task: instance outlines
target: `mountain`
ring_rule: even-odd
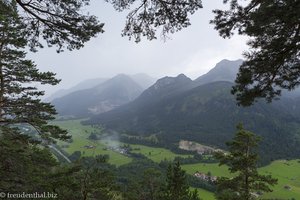
[[[61,89],[55,92],[44,100],[44,101],[49,102],[53,101],[54,99],[59,98],[76,91],[92,88],[108,80],[108,78],[95,78],[93,79],[88,79],[83,81],[72,87],[68,89]],[[129,76],[144,89],[146,89],[155,83],[156,79],[146,74],[140,73],[139,74],[129,75],[127,76]]]
[[[118,115],[122,116],[126,116],[127,114],[132,113],[139,112],[152,106],[156,107],[156,104],[165,99],[166,99],[191,88],[193,81],[189,78],[184,75],[185,74],[181,74],[176,77],[169,77],[167,76],[160,79],[153,85],[147,89],[137,98],[133,101],[129,103],[124,106],[120,106],[120,107],[105,113],[105,116],[108,116],[107,118],[108,120],[112,119],[109,116],[114,117],[118,118]],[[96,119],[98,115],[94,118],[92,119]]]
[[[137,73],[139,74],[130,75],[130,77],[144,89],[146,89],[155,83],[156,79],[146,74],[142,73]]]
[[[193,81],[189,78],[184,75],[184,74],[180,74],[176,77],[169,77],[167,76],[160,79],[154,84],[142,93],[140,97],[139,97],[137,101],[141,101],[144,102],[149,100],[151,104],[152,103],[158,101],[165,98],[187,90],[193,87]]]
[[[243,62],[244,61],[240,59],[238,60],[232,61],[224,59],[225,60],[223,60],[216,64],[217,65],[213,68],[207,73],[194,80],[194,82],[197,86],[205,84],[219,81],[223,81],[234,82],[240,66]]]
[[[128,76],[123,74],[120,74],[92,88],[76,91],[64,96],[60,98],[54,99],[52,102],[60,115],[78,117],[86,117],[92,115],[97,114],[108,111],[133,100],[143,92],[143,88]]]
[[[107,78],[94,78],[96,79],[91,79],[85,80],[72,87],[68,89],[62,89],[57,91],[45,99],[44,101],[49,102],[53,101],[54,99],[62,97],[75,91],[82,90],[94,87],[108,80]]]
[[[284,98],[280,101],[276,101],[271,104],[260,101],[253,106],[244,108],[237,106],[234,96],[232,96],[230,92],[233,82],[221,81],[210,82],[207,77],[211,76],[210,80],[220,80],[221,76],[217,78],[212,77],[212,73],[219,76],[224,65],[218,65],[207,74],[193,81],[182,74],[176,77],[165,77],[159,80],[152,86],[147,89],[135,100],[127,104],[108,112],[93,116],[93,117],[85,123],[94,124],[102,124],[106,129],[111,129],[129,134],[147,136],[156,134],[162,144],[173,144],[182,139],[189,140],[221,148],[225,147],[224,143],[232,138],[235,131],[235,126],[242,121],[246,128],[254,132],[263,137],[261,145],[261,155],[265,161],[269,161],[273,159],[300,157],[300,125],[298,112],[300,99]],[[202,82],[201,86],[196,86],[195,82]]]

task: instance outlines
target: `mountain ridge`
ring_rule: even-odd
[[[76,91],[57,99],[54,99],[52,102],[55,106],[57,110],[60,115],[78,117],[87,117],[91,115],[97,114],[108,111],[119,106],[127,103],[131,101],[141,94],[143,90],[141,86],[134,81],[127,75],[123,74],[120,74],[92,88]]]
[[[107,128],[131,134],[148,136],[155,133],[162,141],[169,143],[175,143],[182,139],[190,140],[209,145],[220,147],[224,147],[224,142],[230,140],[235,131],[235,126],[240,122],[244,123],[246,128],[256,133],[264,138],[261,151],[266,160],[277,159],[296,156],[300,156],[300,134],[298,130],[300,123],[296,116],[290,113],[293,108],[294,100],[291,98],[289,104],[290,110],[286,109],[287,98],[283,98],[279,101],[268,104],[260,99],[254,106],[245,108],[237,106],[235,98],[230,92],[233,85],[233,78],[228,81],[214,81],[205,83],[195,86],[194,81],[190,81],[183,75],[179,75],[186,81],[175,81],[177,77],[166,77],[160,80],[141,94],[138,98],[127,104],[108,112],[93,116],[85,123],[94,124],[100,124]],[[288,148],[293,148],[294,152],[289,152]],[[282,146],[283,152],[277,147]],[[233,64],[236,66],[240,60]],[[278,137],[281,137],[281,141],[278,141]],[[271,155],[267,159],[266,155]],[[162,97],[158,98],[161,93]],[[212,68],[211,72],[215,72]]]

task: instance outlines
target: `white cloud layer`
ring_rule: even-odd
[[[246,39],[247,38],[235,35],[230,39],[224,39],[219,36],[217,31],[213,29],[213,25],[209,25],[209,20],[213,18],[212,9],[224,7],[221,0],[219,1],[204,1],[204,8],[198,11],[192,18],[192,25],[186,29],[171,36],[171,39],[164,42],[159,39],[155,41],[148,41],[144,40],[137,44],[125,37],[121,37],[121,31],[125,23],[126,13],[120,13],[114,10],[111,5],[102,1],[93,1],[91,6],[87,8],[91,13],[97,15],[100,21],[105,23],[105,33],[100,35],[87,43],[84,48],[77,51],[67,52],[57,54],[54,47],[50,49],[46,48],[41,50],[37,53],[30,53],[28,56],[34,60],[42,71],[52,71],[57,73],[57,77],[62,79],[61,85],[53,87],[46,87],[47,95],[60,88],[68,88],[85,79],[100,77],[111,77],[119,73],[133,74],[138,73],[146,73],[154,77],[159,78],[163,76],[174,76],[182,72],[191,78],[195,78],[209,71],[218,62],[223,59],[237,59],[242,58],[242,52],[247,50]]]

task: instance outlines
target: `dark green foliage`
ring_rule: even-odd
[[[140,192],[139,199],[148,200],[157,200],[162,199],[164,194],[163,191],[164,183],[162,179],[162,175],[160,171],[156,169],[152,168],[149,168],[144,171],[144,172],[142,180],[140,183],[141,187],[140,188]]]
[[[214,193],[216,190],[216,188],[215,183],[213,183],[209,181],[202,180],[192,175],[187,175],[187,179],[189,183],[190,186],[196,188],[201,188],[203,189]]]
[[[200,200],[199,195],[198,197],[198,192],[195,190],[192,192],[189,191],[189,187],[186,174],[184,170],[182,170],[179,162],[175,162],[175,163],[170,164],[167,169],[166,176],[166,186],[164,192],[164,199],[167,200]]]
[[[273,160],[283,158],[295,158],[299,157],[300,153],[299,129],[298,113],[297,110],[299,104],[297,100],[286,99],[268,104],[263,102],[259,102],[253,106],[245,108],[237,106],[234,96],[230,95],[230,90],[233,84],[228,82],[214,82],[191,89],[187,91],[177,93],[167,96],[160,100],[155,96],[148,95],[146,100],[142,99],[143,94],[133,102],[109,112],[93,117],[89,122],[93,124],[100,124],[109,129],[113,129],[119,131],[124,131],[128,134],[132,134],[136,136],[147,136],[155,134],[158,139],[158,143],[154,144],[147,141],[140,141],[134,138],[129,139],[125,137],[121,137],[123,142],[139,143],[154,146],[160,146],[165,147],[177,152],[179,140],[184,139],[222,148],[226,148],[223,142],[231,139],[235,129],[234,124],[241,122],[247,125],[247,129],[254,131],[264,138],[260,147],[261,162],[265,164]],[[281,140],[277,140],[280,136]]]
[[[179,162],[175,162],[174,164],[170,165],[169,166],[167,170],[166,189],[165,196],[166,194],[166,200],[182,200],[186,198],[188,196],[189,192],[189,187],[187,183],[185,171],[182,170],[180,166]]]
[[[212,156],[207,156],[209,157],[202,156],[196,153],[193,157],[189,157],[185,158],[183,157],[179,157],[179,156],[174,158],[175,161],[179,161],[182,164],[186,164],[203,163],[217,163],[218,161]]]
[[[38,98],[45,93],[39,90],[35,87],[31,86],[33,84],[46,84],[55,85],[60,82],[53,76],[56,74],[49,72],[39,72],[35,65],[32,61],[25,58],[26,53],[20,49],[24,49],[28,42],[26,38],[29,34],[23,30],[25,26],[20,19],[17,13],[16,7],[12,5],[11,8],[13,15],[9,12],[0,13],[0,25],[1,29],[0,38],[0,121],[1,125],[10,125],[20,123],[28,124],[35,128],[43,139],[57,138],[62,139],[68,139],[67,132],[56,126],[48,125],[46,121],[53,119],[56,113],[52,105],[48,103],[44,103]]]
[[[241,199],[246,200],[250,200],[255,199],[255,193],[260,192],[269,192],[273,191],[268,187],[277,184],[277,180],[272,178],[270,175],[262,175],[258,174],[257,167],[258,158],[257,149],[258,143],[260,139],[255,135],[251,132],[244,130],[241,124],[237,126],[237,132],[231,142],[227,142],[228,149],[229,153],[219,152],[216,153],[216,158],[220,161],[220,165],[226,165],[229,167],[229,171],[234,174],[233,178],[222,177],[217,179],[217,193],[216,198],[222,200],[239,200]]]
[[[250,36],[251,40],[248,43],[251,49],[249,52],[245,53],[246,60],[241,67],[236,82],[236,86],[234,86],[232,92],[237,95],[237,99],[240,105],[249,106],[258,98],[264,98],[269,102],[276,97],[280,95],[280,89],[282,88],[290,90],[295,89],[300,83],[300,62],[299,58],[300,46],[299,44],[300,40],[300,2],[297,0],[284,0],[286,1],[270,0],[260,1],[256,0],[252,0],[244,6],[235,0],[226,0],[225,3],[230,2],[230,9],[225,11],[219,10],[215,10],[216,17],[212,22],[217,26],[215,27],[224,38],[233,35],[233,30],[238,30],[238,34]]]
[[[110,170],[104,169],[101,167],[101,163],[105,163],[106,161],[105,157],[96,157],[96,159],[92,158],[84,158],[79,162],[83,163],[81,165],[83,170],[74,178],[81,180],[80,181],[82,199],[84,200],[93,199],[98,198],[96,199],[102,200],[113,199],[114,195],[116,195],[117,194],[113,191],[117,189],[114,183],[114,179],[112,174]]]
[[[81,157],[81,151],[76,151],[72,153],[69,157],[70,160],[74,162],[75,161],[79,160]]]
[[[89,137],[87,137],[91,140],[98,140],[98,136],[97,133],[91,133]]]
[[[166,160],[158,164],[149,159],[145,158],[140,158],[138,159],[134,159],[131,163],[121,166],[116,169],[116,173],[117,181],[120,186],[121,190],[124,199],[133,200],[165,200],[172,197],[170,197],[171,190],[181,189],[179,199],[190,200],[195,198],[195,192],[190,192],[189,189],[190,186],[200,188],[208,189],[210,186],[199,183],[197,179],[190,182],[191,176],[186,175],[184,171],[177,165]]]
[[[111,169],[106,166],[106,162],[107,158],[104,156],[99,156],[95,158],[84,158],[80,160],[75,164],[62,166],[55,160],[53,156],[47,148],[41,150],[40,146],[33,142],[29,142],[30,138],[27,136],[22,134],[16,129],[1,126],[0,129],[0,187],[2,192],[18,193],[22,192],[29,193],[35,193],[52,192],[57,195],[59,199],[63,200],[78,199],[92,199],[96,197],[103,200],[112,199],[116,196],[118,196],[117,188],[115,184]]]
[[[95,36],[99,33],[103,32],[103,28],[104,24],[98,22],[97,18],[95,16],[85,15],[82,11],[84,7],[89,4],[89,0],[83,0],[79,1],[75,0],[62,1],[56,0],[34,0],[30,1],[20,0],[13,0],[11,4],[17,4],[20,11],[21,19],[24,24],[23,28],[27,33],[26,37],[29,43],[28,44],[31,49],[35,51],[37,47],[43,47],[42,43],[40,39],[46,41],[49,47],[54,46],[58,47],[57,51],[61,52],[65,46],[69,50],[81,48],[90,38]],[[0,6],[10,7],[9,2],[1,1]],[[13,10],[6,8],[6,12],[9,16],[13,15]]]
[[[78,174],[80,174],[81,168],[78,164],[74,166],[62,166],[58,167],[55,171],[55,173],[51,174],[51,179],[49,180],[48,181],[50,185],[51,191],[52,191],[58,194],[58,198],[62,200],[77,199],[82,199],[80,179],[79,180]]]
[[[200,200],[198,190],[194,189],[191,193],[190,191],[189,197],[189,200]]]
[[[162,28],[162,35],[166,38],[167,34],[176,32],[190,25],[189,15],[193,14],[197,10],[202,7],[202,0],[175,0],[177,1],[169,0],[145,0],[141,1],[135,0],[128,1],[118,0],[105,0],[112,4],[116,10],[121,11],[125,10],[131,7],[136,5],[137,6],[128,13],[125,27],[122,34],[124,36],[129,36],[130,40],[133,37],[136,42],[140,41],[142,36],[146,36],[148,40],[156,39],[156,30]]]
[[[6,192],[18,192],[22,191],[31,192],[38,192],[51,191],[48,183],[44,180],[48,180],[51,175],[51,170],[58,164],[47,149],[41,149],[36,145],[30,144],[28,137],[19,133],[17,129],[7,128],[9,127],[0,126],[0,161],[0,185],[1,191]]]
[[[79,160],[74,164],[70,165],[57,167],[57,168],[48,181],[50,186],[51,190],[58,194],[59,198],[63,200],[76,199],[86,200],[91,199],[100,199],[98,200],[114,199],[115,196],[118,196],[118,189],[115,183],[113,173],[112,175],[112,170],[107,168],[106,158],[99,156],[95,158],[90,157],[86,157]]]
[[[159,167],[156,163],[144,157],[143,158],[133,159],[132,162],[125,165],[120,166],[116,171],[116,175],[118,184],[120,185],[121,191],[123,194],[124,199],[133,200],[138,200],[142,198],[148,199],[152,197],[149,193],[149,187],[148,189],[149,184],[155,183],[158,185],[152,186],[152,190],[158,193],[152,195],[156,197],[159,196],[159,189],[163,184],[163,178],[159,176],[158,178],[152,176],[153,180],[148,180],[146,179],[151,173],[160,174],[163,176],[163,169]],[[145,172],[151,169],[149,173]]]

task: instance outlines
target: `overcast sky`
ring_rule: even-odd
[[[183,73],[193,79],[207,72],[218,62],[223,59],[233,60],[242,58],[242,52],[247,50],[246,42],[246,38],[236,35],[230,39],[224,39],[219,36],[217,31],[209,24],[209,20],[213,18],[212,9],[219,8],[225,8],[221,0],[213,0],[215,1],[204,0],[203,5],[205,7],[192,16],[191,26],[177,33],[170,35],[171,39],[165,42],[159,38],[154,41],[148,41],[144,38],[141,42],[137,44],[133,41],[129,41],[127,37],[121,37],[121,31],[125,25],[126,13],[120,13],[114,10],[112,6],[104,1],[94,0],[87,9],[92,14],[98,16],[100,21],[105,23],[105,32],[87,43],[84,48],[72,52],[66,51],[57,55],[55,48],[45,48],[36,53],[29,53],[28,57],[35,61],[41,71],[54,71],[62,81],[59,85],[51,88],[47,88],[47,95],[61,88],[69,88],[86,79],[101,77],[111,77],[120,73],[130,74],[145,73],[157,78],[165,76],[174,76]]]

